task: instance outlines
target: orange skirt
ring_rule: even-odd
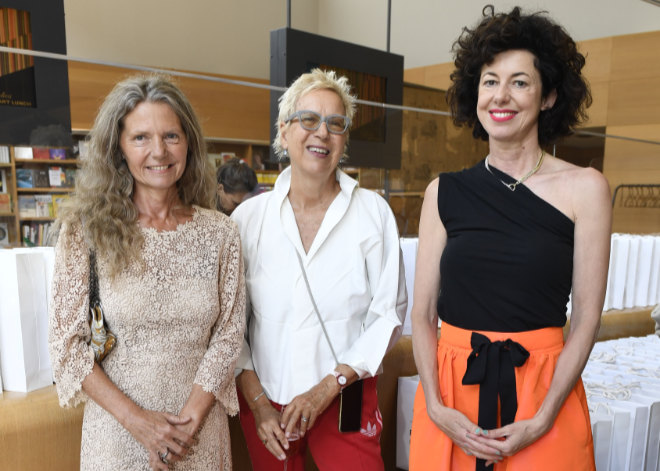
[[[595,470],[592,435],[586,399],[582,383],[579,379],[561,408],[553,426],[548,433],[526,448],[494,465],[494,471]],[[557,361],[563,347],[562,328],[546,328],[532,331],[512,333],[477,331],[493,342],[511,339],[529,352],[529,357],[523,365],[515,368],[515,390],[517,402],[517,410],[514,421],[529,419],[536,413],[544,399],[549,388]],[[476,424],[478,423],[480,385],[462,385],[469,356],[472,352],[471,340],[473,331],[461,329],[443,322],[437,352],[440,391],[443,404],[460,411]],[[420,384],[415,397],[409,463],[411,471],[425,471],[474,470],[476,466],[476,457],[467,455],[448,438],[428,417],[423,389]]]

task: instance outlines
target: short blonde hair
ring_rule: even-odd
[[[283,158],[284,150],[281,144],[281,124],[295,112],[298,102],[303,96],[312,91],[325,89],[333,91],[340,97],[345,109],[345,114],[352,122],[356,109],[356,97],[351,94],[351,88],[347,78],[343,76],[338,77],[334,71],[315,68],[311,72],[300,75],[283,94],[279,100],[279,112],[277,122],[275,126],[277,133],[272,146],[276,154],[279,158]]]

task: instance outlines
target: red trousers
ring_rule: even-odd
[[[566,399],[550,431],[528,447],[494,465],[494,471],[549,471],[564,470],[595,471],[593,444],[588,410],[582,382],[579,380]],[[529,419],[535,414],[545,397],[551,382],[558,357],[563,347],[562,328],[546,328],[537,330],[517,333],[479,332],[493,342],[510,339],[525,348],[530,354],[524,364],[515,368],[515,394],[517,398],[517,410],[514,421]],[[443,322],[437,351],[439,383],[443,404],[464,413],[473,423],[478,424],[480,384],[461,384],[471,350],[472,331],[461,329]],[[476,470],[476,457],[467,455],[448,438],[430,419],[427,413],[424,392],[420,384],[416,394],[414,406],[409,465],[411,471],[423,471]]]
[[[308,447],[320,471],[380,471],[384,469],[380,448],[380,439],[382,428],[382,417],[379,409],[376,388],[377,378],[368,378],[364,380],[361,425],[361,431],[357,432],[342,433],[338,431],[339,399],[335,399],[319,417],[314,425],[301,440],[299,452],[288,460],[287,471],[304,471],[305,458]],[[284,462],[280,461],[269,452],[257,435],[254,417],[241,394],[239,392],[240,412],[240,420],[254,471],[279,471],[284,469]],[[279,411],[283,405],[272,403]]]

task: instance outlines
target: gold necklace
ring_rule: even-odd
[[[521,184],[533,175],[540,169],[545,153],[543,149],[541,155],[535,167],[529,172],[524,176],[518,180],[514,183],[507,183],[502,180],[498,178],[500,182],[512,191],[515,191],[516,187]],[[489,156],[487,156],[485,160],[485,167],[491,174],[495,176],[491,170],[489,166],[488,161]]]

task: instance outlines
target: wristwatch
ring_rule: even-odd
[[[347,379],[344,375],[339,372],[335,370],[333,373],[336,379],[339,386],[340,386],[340,390],[342,390],[346,387],[347,383]]]

